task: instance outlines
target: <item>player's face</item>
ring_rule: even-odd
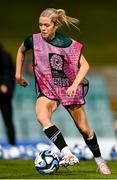
[[[53,23],[49,17],[45,17],[41,16],[39,19],[39,26],[41,33],[42,37],[46,40],[50,40],[54,38],[57,28],[57,27],[54,23],[54,21]]]

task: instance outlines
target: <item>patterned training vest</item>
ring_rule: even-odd
[[[49,43],[42,38],[41,33],[37,33],[39,34],[33,34],[33,39],[34,59],[34,69],[37,82],[37,84],[42,93],[49,98],[55,100],[59,100],[64,106],[74,104],[83,104],[85,103],[84,96],[86,95],[88,88],[88,81],[85,79],[80,83],[77,89],[76,94],[70,97],[66,95],[66,91],[68,87],[72,84],[79,70],[78,66],[81,53],[83,45],[78,42],[74,40],[72,40],[72,44],[68,47],[64,48],[54,46]]]

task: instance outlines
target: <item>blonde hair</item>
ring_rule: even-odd
[[[62,9],[48,8],[46,9],[41,13],[40,18],[41,16],[45,17],[49,17],[53,22],[58,24],[59,27],[63,25],[64,24],[66,24],[69,28],[69,25],[71,25],[75,27],[75,28],[79,30],[79,29],[76,25],[77,23],[78,25],[80,21],[77,19],[66,15],[66,14],[65,10]]]

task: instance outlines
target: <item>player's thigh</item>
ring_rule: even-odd
[[[50,99],[44,96],[42,96],[38,98],[36,104],[36,114],[39,116],[51,118],[52,113],[56,110],[58,106],[58,102]]]

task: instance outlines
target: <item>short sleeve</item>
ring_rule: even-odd
[[[24,41],[24,46],[25,46],[27,50],[29,50],[33,48],[33,39],[32,35],[28,36]]]

